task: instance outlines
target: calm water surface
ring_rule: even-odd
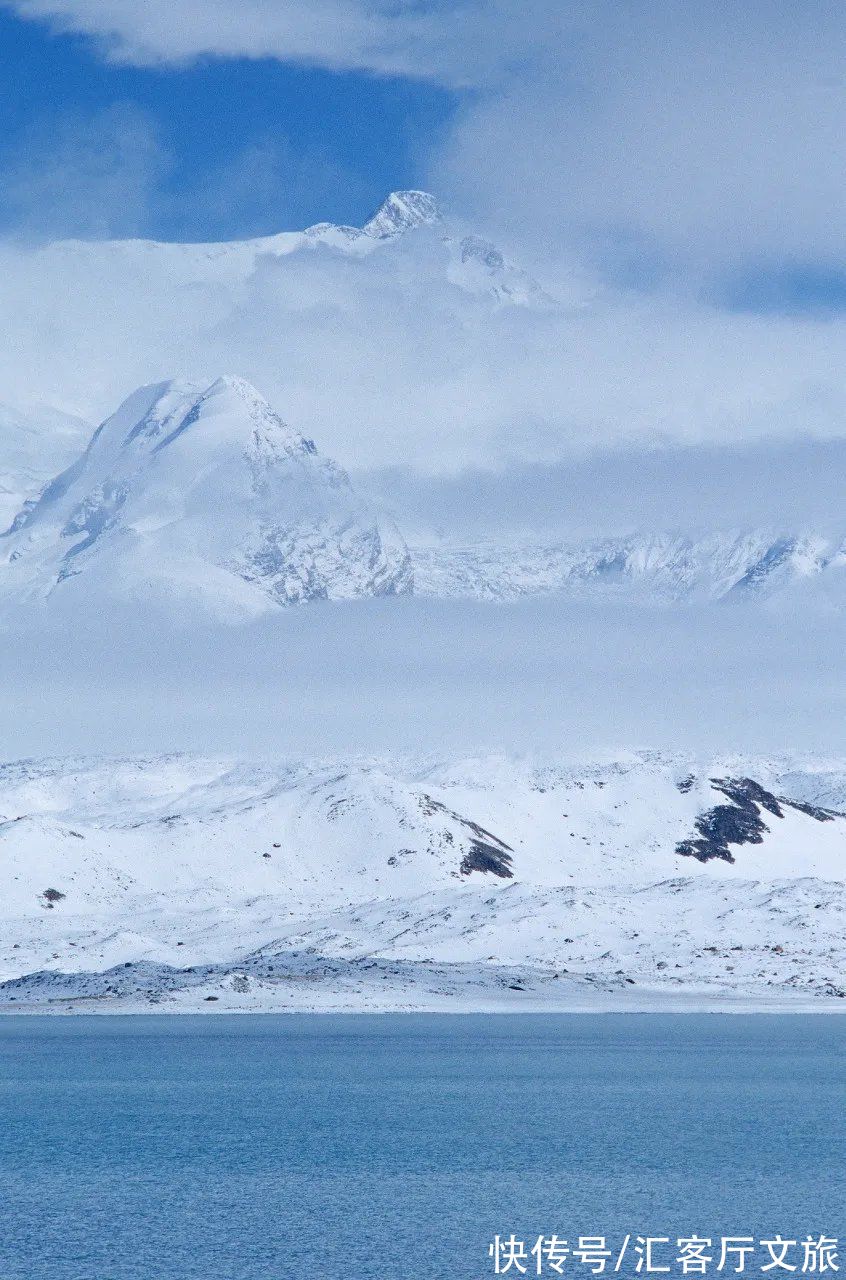
[[[826,1233],[846,1239],[846,1020],[839,1017],[605,1016],[562,1016],[0,1019],[0,1280],[335,1280],[478,1280],[493,1273],[486,1246],[496,1232],[534,1239],[540,1234],[756,1235]]]

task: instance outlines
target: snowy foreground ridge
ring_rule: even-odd
[[[532,766],[498,758],[460,762],[330,761],[258,765],[198,757],[22,762],[0,766],[0,1006],[4,1011],[382,1009],[799,1008],[842,1010],[846,1005],[846,761],[699,759],[640,754],[592,764]]]

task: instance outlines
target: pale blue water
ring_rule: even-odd
[[[486,1246],[494,1234],[686,1235],[827,1233],[846,1238],[846,1020],[836,1017],[629,1016],[172,1018],[0,1019],[0,1280],[335,1280],[472,1280],[492,1274]]]

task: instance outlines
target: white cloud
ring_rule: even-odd
[[[446,278],[446,251],[437,233],[419,232],[358,260],[322,247],[256,261],[178,246],[59,244],[38,249],[0,248],[1,298],[0,396],[9,403],[27,403],[36,397],[91,419],[104,416],[137,385],[175,375],[200,379],[229,371],[252,380],[293,424],[349,466],[368,467],[409,463],[431,472],[554,460],[625,444],[750,440],[806,433],[822,437],[844,435],[846,397],[838,371],[846,364],[846,321],[731,314],[691,301],[599,290],[561,308],[538,312],[463,293]]]
[[[808,7],[785,0],[680,5],[671,0],[650,0],[646,5],[610,0],[597,6],[579,34],[559,43],[559,64],[538,60],[504,90],[469,102],[432,170],[434,184],[451,192],[468,211],[479,212],[553,243],[577,244],[619,274],[699,278],[743,262],[765,266],[773,260],[839,263],[846,251],[846,75],[846,11],[828,1]]]
[[[534,0],[520,6],[509,0],[369,0],[185,0],[39,0],[6,0],[5,5],[22,17],[47,21],[57,30],[82,33],[98,38],[114,60],[148,64],[188,60],[205,56],[267,57],[328,67],[431,79],[451,85],[477,84],[515,59],[530,58],[534,41],[531,16],[534,12],[557,26],[546,5]]]

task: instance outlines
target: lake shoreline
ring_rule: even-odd
[[[222,1000],[165,1004],[158,1002],[115,1002],[87,999],[60,1000],[0,1008],[0,1022],[16,1018],[66,1019],[90,1016],[98,1018],[163,1017],[169,1019],[192,1018],[238,1018],[349,1017],[354,1019],[427,1016],[464,1017],[587,1017],[596,1015],[669,1016],[836,1016],[846,1014],[846,1001],[834,998],[812,1000],[777,997],[767,1000],[739,996],[705,1000],[690,996],[657,995],[644,998],[611,997],[591,1003],[544,1004],[536,1002],[506,1002],[481,1006],[446,1002],[403,1006],[352,1005],[343,1003],[303,1004],[282,1004],[262,1007],[225,1004]]]

